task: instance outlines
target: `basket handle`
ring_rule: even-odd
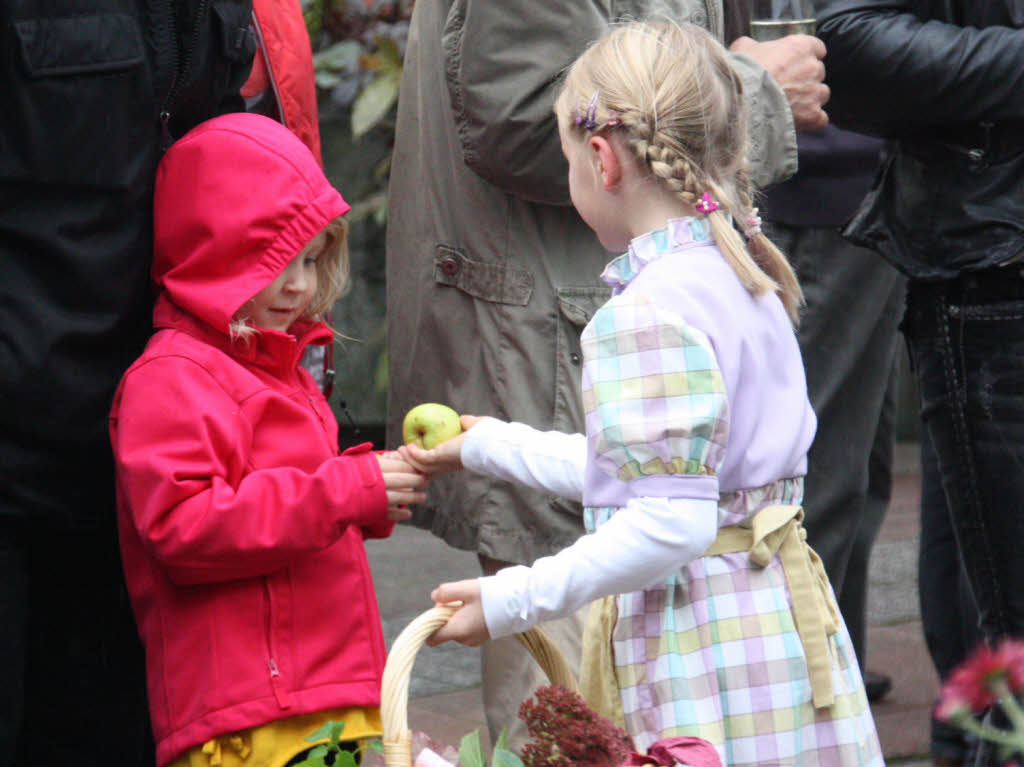
[[[386,767],[412,767],[411,748],[412,733],[408,727],[408,695],[411,671],[417,653],[426,640],[458,610],[458,605],[436,605],[411,621],[395,640],[389,653],[383,674],[381,698],[382,737]],[[575,691],[579,686],[565,658],[549,637],[539,628],[535,627],[515,637],[524,645],[546,674],[552,683]]]

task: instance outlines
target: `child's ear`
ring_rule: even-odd
[[[616,149],[608,139],[599,135],[589,137],[588,146],[596,163],[599,174],[600,173],[604,190],[609,191],[617,187],[622,179],[622,163]]]

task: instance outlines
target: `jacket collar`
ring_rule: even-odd
[[[333,341],[333,332],[324,322],[297,321],[287,332],[263,330],[247,339],[234,339],[177,306],[164,294],[158,297],[154,310],[154,324],[157,329],[167,328],[180,330],[201,340],[239,360],[265,369],[277,376],[283,378],[296,369],[306,348],[310,345],[323,345]]]
[[[682,248],[708,245],[714,243],[706,218],[685,217],[669,220],[665,226],[634,238],[630,243],[628,251],[611,261],[606,267],[601,276],[602,280],[614,289],[615,294],[622,291],[643,269],[647,264],[668,252]]]

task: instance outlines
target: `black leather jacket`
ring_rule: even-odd
[[[1024,253],[1024,0],[833,0],[819,15],[818,34],[827,46],[826,70],[832,96],[826,108],[837,125],[891,139],[889,155],[871,192],[845,232],[850,239],[879,251],[909,277],[926,280],[952,278],[960,273],[1004,264]]]
[[[250,0],[4,0],[0,5],[0,520],[27,516],[64,527],[93,526],[101,519],[113,520],[113,475],[106,427],[110,401],[120,375],[140,351],[152,328],[149,276],[152,232],[152,189],[157,162],[166,143],[207,117],[244,108],[238,92],[250,69],[254,44],[249,32]]]

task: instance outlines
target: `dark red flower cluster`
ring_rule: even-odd
[[[1024,690],[1024,641],[1006,639],[993,646],[983,643],[962,663],[957,667],[943,686],[935,712],[936,717],[945,720],[954,720],[967,715],[980,713],[997,702],[1001,692],[1008,691],[1015,696]]]
[[[524,702],[519,709],[519,717],[526,723],[531,739],[523,748],[521,756],[526,767],[620,767],[633,750],[631,738],[626,732],[592,710],[579,694],[561,687],[546,686],[537,689],[534,697]]]

